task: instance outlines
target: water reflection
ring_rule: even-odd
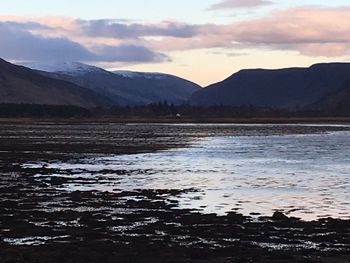
[[[56,169],[60,172],[49,176],[56,177],[67,177],[73,179],[59,187],[69,191],[81,190],[79,191],[91,190],[116,192],[137,189],[188,189],[192,188],[196,190],[178,197],[181,208],[199,209],[204,212],[223,214],[229,211],[237,211],[247,215],[270,215],[276,210],[281,210],[290,215],[300,217],[306,220],[329,216],[350,219],[350,132],[333,132],[325,134],[266,136],[230,136],[210,137],[194,142],[193,147],[143,154],[96,156],[64,163],[60,162],[25,164],[24,167],[43,167]],[[45,175],[37,173],[38,180]]]

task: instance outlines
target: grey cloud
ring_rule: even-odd
[[[85,48],[79,44],[64,38],[45,38],[31,33],[22,29],[21,30],[17,24],[14,28],[14,24],[9,25],[8,23],[0,23],[0,56],[6,59],[17,60],[55,60],[53,59],[71,60],[92,59],[94,58],[94,54],[90,52]]]
[[[137,38],[145,36],[168,36],[182,38],[189,38],[194,36],[198,33],[197,30],[197,26],[172,22],[165,22],[161,24],[151,25],[134,23],[130,24],[122,23],[116,21],[110,20],[96,20],[86,21],[80,20],[83,30],[86,34],[90,36],[105,37],[110,37],[123,39],[124,38]]]
[[[95,51],[101,59],[102,61],[111,62],[115,61],[126,62],[155,62],[170,61],[169,57],[161,53],[155,52],[145,47],[137,45],[128,45],[110,46],[104,45],[106,46],[101,46],[95,47]]]
[[[165,55],[154,52],[146,47],[133,45],[107,46],[97,46],[92,51],[80,44],[65,38],[46,38],[32,33],[25,29],[39,28],[41,24],[30,23],[4,22],[0,22],[0,57],[10,60],[31,61],[55,61],[59,60],[64,61],[75,61],[118,62],[147,62],[164,61],[168,59]]]

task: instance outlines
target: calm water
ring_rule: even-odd
[[[52,176],[63,176],[80,178],[60,187],[68,191],[78,190],[121,191],[137,189],[192,189],[196,190],[177,197],[181,208],[199,209],[204,212],[223,214],[229,211],[235,211],[248,215],[270,215],[276,210],[281,210],[291,216],[296,216],[308,220],[329,216],[343,218],[350,218],[350,132],[341,131],[322,134],[266,136],[224,136],[210,137],[194,141],[191,147],[144,154],[96,156],[64,163],[60,162],[25,164],[26,167],[45,167],[59,169],[60,173]],[[37,174],[38,178],[45,175]]]

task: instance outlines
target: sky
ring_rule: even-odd
[[[111,70],[128,70],[170,73],[189,79],[203,86],[222,80],[237,71],[247,68],[266,68],[303,67],[322,62],[347,62],[350,58],[350,0],[326,0],[322,1],[306,0],[127,0],[0,0],[0,57],[18,64],[32,62],[77,61],[102,67]]]

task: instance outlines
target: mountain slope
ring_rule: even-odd
[[[223,81],[212,85],[195,93],[190,99],[190,103],[194,105],[230,105],[234,106],[251,105],[261,107],[290,108],[298,108],[313,104],[338,91],[350,80],[350,63],[330,63],[328,64],[317,64],[307,68],[292,68],[273,70],[255,69],[247,70],[243,70],[231,76]]]
[[[30,69],[12,64],[0,59],[0,103],[10,103],[19,104],[23,103],[30,104],[65,105],[73,105],[87,108],[99,106],[112,103],[107,99],[103,98],[95,93],[68,82],[63,81],[46,77]]]
[[[323,109],[327,110],[331,112],[343,114],[346,113],[350,113],[350,81],[345,84],[343,88],[330,95],[327,96],[309,107],[319,109]]]
[[[134,94],[140,94],[142,97],[144,102],[142,104],[147,104],[151,102],[167,101],[174,104],[181,104],[187,102],[191,95],[202,88],[200,86],[192,82],[173,75],[158,73],[132,72],[134,71],[115,71],[114,74],[121,76],[125,85],[130,82],[129,90]]]
[[[63,62],[65,63],[41,64],[27,64],[31,68],[43,71],[41,74],[59,79],[69,81],[98,93],[101,95],[109,97],[114,103],[121,105],[145,105],[153,102],[166,101],[175,104],[181,104],[187,101],[194,92],[200,89],[200,86],[194,83],[172,75],[157,73],[146,73],[126,71],[122,71],[110,72],[96,67],[75,62]]]

